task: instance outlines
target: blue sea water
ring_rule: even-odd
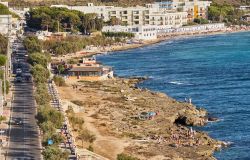
[[[113,54],[102,56],[98,56],[97,59],[107,65],[113,66],[117,75],[122,76],[148,76],[151,78],[139,85],[153,90],[164,92],[172,97],[182,101],[186,98],[191,97],[194,104],[198,106],[206,108],[211,114],[221,119],[221,121],[215,123],[211,123],[199,129],[206,131],[214,138],[221,140],[233,142],[231,147],[215,153],[215,157],[220,160],[250,160],[250,32],[197,37],[183,39],[179,39],[171,41],[167,41],[157,44],[141,48],[126,51],[114,52]]]

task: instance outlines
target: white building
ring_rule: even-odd
[[[7,34],[11,32],[12,26],[12,16],[10,15],[0,15],[0,33],[3,34]]]
[[[106,21],[110,20],[112,18],[117,18],[121,20],[124,25],[168,25],[173,27],[180,26],[187,23],[187,12],[167,11],[165,10],[160,8],[158,4],[148,4],[143,7],[142,6],[130,7],[122,8],[124,7],[104,6],[94,6],[93,3],[90,3],[86,6],[75,6],[57,5],[53,5],[50,7],[64,7],[72,10],[76,10],[80,11],[84,13],[96,13],[99,18],[103,18],[105,22]]]
[[[226,29],[226,27],[224,23],[213,23],[209,24],[199,25],[188,26],[177,28],[159,28],[157,34],[158,36],[170,34],[182,34],[197,33],[208,32],[212,32],[224,30]]]
[[[155,25],[139,25],[125,26],[118,25],[114,26],[104,26],[102,30],[102,32],[125,32],[134,33],[136,41],[137,40],[152,40],[157,39],[157,26]]]
[[[3,2],[0,0],[0,4],[2,4],[6,6],[7,8],[8,6],[8,2]]]
[[[240,10],[249,11],[250,10],[250,6],[240,6],[239,8]]]
[[[121,25],[113,26],[104,26],[102,31],[105,32],[125,32],[134,33],[135,35],[135,39],[138,40],[153,40],[158,38],[156,37],[180,34],[198,33],[207,32],[212,32],[219,31],[227,29],[226,28],[224,23],[212,23],[210,24],[198,25],[181,27],[171,28],[169,26],[163,25],[144,25],[124,26],[119,26]]]
[[[161,2],[158,2],[158,3],[162,9],[169,10],[180,11],[187,12],[188,16],[187,14],[188,21],[193,21],[194,18],[207,18],[207,14],[208,8],[212,2],[213,1],[193,0],[161,0]]]

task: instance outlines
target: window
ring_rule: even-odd
[[[139,21],[134,21],[134,24],[139,24]]]

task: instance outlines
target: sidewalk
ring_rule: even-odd
[[[10,125],[9,126],[11,116],[11,112],[12,100],[13,97],[12,92],[13,92],[12,90],[13,88],[11,87],[7,96],[6,97],[7,105],[3,107],[3,116],[6,117],[6,120],[1,123],[0,126],[0,131],[2,131],[2,133],[0,133],[0,138],[2,141],[2,145],[0,147],[0,159],[3,160],[5,159],[5,157],[8,145]]]

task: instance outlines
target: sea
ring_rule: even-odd
[[[199,107],[206,108],[211,115],[220,119],[220,122],[213,122],[204,127],[198,129],[206,132],[212,137],[216,139],[225,141],[232,142],[231,146],[215,153],[214,156],[220,160],[250,160],[250,32],[243,32],[227,34],[214,35],[175,39],[166,41],[156,44],[140,48],[123,51],[119,51],[106,55],[101,55],[97,56],[97,60],[102,62],[107,65],[114,67],[115,73],[119,76],[146,76],[150,78],[138,86],[153,90],[163,92],[179,101],[183,101],[187,98],[191,98],[193,103]]]

